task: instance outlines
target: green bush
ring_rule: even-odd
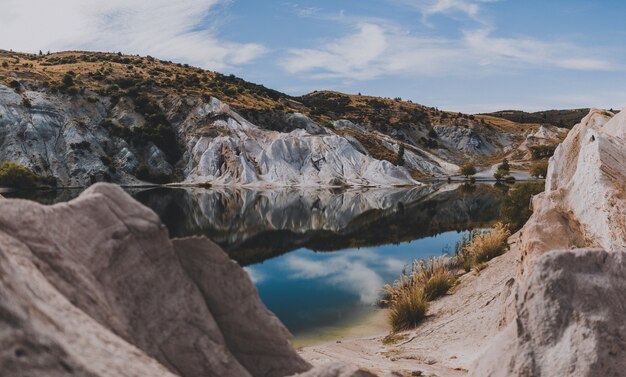
[[[508,225],[513,232],[514,232],[521,228],[532,214],[532,211],[530,206],[532,196],[536,195],[544,190],[544,182],[526,182],[528,183],[517,184],[511,189],[503,199],[500,210],[500,219],[503,223]]]
[[[459,171],[459,173],[467,178],[470,178],[468,177],[474,175],[478,172],[477,171],[474,165],[470,162],[466,162],[466,163],[462,165]]]
[[[31,189],[37,187],[38,178],[36,174],[29,169],[13,161],[5,161],[0,167],[0,186],[21,189]]]

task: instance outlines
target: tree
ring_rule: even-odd
[[[72,75],[71,76],[68,72],[67,74],[65,74],[63,78],[63,82],[64,86],[69,87],[73,85],[74,85],[74,81]]]
[[[496,171],[493,175],[493,177],[497,180],[495,181],[500,182],[502,180],[503,176],[503,174],[502,174],[498,171]]]
[[[460,174],[465,176],[467,178],[476,174],[476,169],[474,165],[470,162],[466,162],[466,163],[462,165],[459,171]]]
[[[497,167],[497,171],[502,175],[507,175],[510,171],[510,166],[508,160],[505,158],[501,164]]]
[[[546,161],[542,161],[536,163],[531,166],[530,172],[531,176],[535,177],[536,178],[545,178],[547,175],[548,166],[548,162]]]

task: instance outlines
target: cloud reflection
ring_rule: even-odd
[[[385,254],[380,254],[370,249],[350,249],[338,256],[330,255],[323,255],[319,253],[303,255],[287,255],[281,264],[289,278],[304,280],[323,279],[325,283],[341,289],[358,295],[361,303],[370,305],[376,303],[380,296],[381,289],[386,282],[382,275],[389,272],[392,268],[396,268],[394,272],[399,273],[406,261],[391,258]]]

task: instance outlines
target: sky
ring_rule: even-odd
[[[615,0],[375,0],[313,1],[293,0],[0,0],[0,48],[26,52],[74,50],[109,51],[153,56],[237,76],[292,95],[300,95],[316,90],[330,90],[404,99],[447,110],[475,113],[509,109],[536,111],[545,109],[589,107],[622,108],[626,103],[626,63],[626,2]]]

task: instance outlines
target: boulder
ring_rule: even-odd
[[[285,376],[307,371],[311,367],[299,357],[288,341],[288,332],[275,316],[266,309],[245,272],[214,244],[203,238],[171,240],[156,214],[134,200],[116,185],[99,184],[91,187],[73,201],[48,207],[24,200],[2,200],[0,204],[0,376],[30,375],[35,376],[208,376]]]
[[[537,258],[533,268],[518,288],[515,297],[516,320],[498,335],[472,370],[471,376],[489,377],[522,376],[590,376],[622,376],[626,367],[626,325],[623,320],[626,303],[626,252],[609,252],[599,249],[574,249],[548,252]]]

